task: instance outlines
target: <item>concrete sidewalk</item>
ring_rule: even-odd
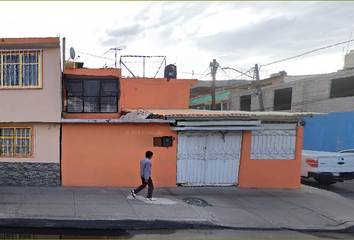
[[[234,187],[197,187],[159,188],[154,191],[155,202],[146,201],[146,188],[133,200],[129,188],[121,188],[43,187],[0,187],[0,227],[70,228],[97,229],[134,229],[169,228],[176,229],[209,228],[262,229],[324,230],[343,230],[354,226],[354,201],[333,193],[303,185],[301,190],[257,189],[245,189]],[[198,199],[204,200],[208,205],[204,206]]]

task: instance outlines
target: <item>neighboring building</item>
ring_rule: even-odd
[[[198,80],[198,83],[192,86],[191,85],[190,94],[190,98],[194,98],[202,96],[211,94],[212,92],[212,81],[206,81]],[[215,92],[219,92],[231,89],[236,87],[245,85],[250,83],[252,81],[242,80],[216,80],[215,83]]]
[[[263,99],[264,106],[266,111],[273,111],[284,110],[294,112],[335,112],[354,111],[354,105],[350,104],[354,98],[354,70],[347,70],[337,72],[312,76],[306,76],[300,80],[292,81],[272,86],[262,87]],[[258,93],[256,89],[241,91],[231,91],[230,96],[230,102],[235,108],[235,110],[241,110],[242,106],[246,106],[252,111],[260,111]],[[244,99],[248,99],[247,104]]]
[[[15,186],[60,186],[60,132],[61,110],[61,81],[60,58],[60,47],[59,38],[0,38],[0,100],[1,104],[0,111],[0,185]]]
[[[192,109],[211,110],[212,96],[209,94],[207,95],[194,98],[191,98],[189,104],[189,108]],[[229,102],[229,96],[230,92],[228,91],[223,91],[221,92],[216,92],[215,97],[215,104],[216,110],[226,111],[230,109]]]
[[[228,80],[224,81],[215,81],[216,87],[216,110],[237,110],[250,111],[251,97],[247,95],[242,98],[242,102],[239,107],[233,105],[233,102],[230,102],[230,91],[235,92],[243,92],[248,90],[255,91],[257,88],[257,81],[237,80]],[[190,109],[204,109],[211,110],[211,91],[212,93],[211,81],[198,81],[198,84],[191,87],[191,92]],[[280,71],[279,73],[273,74],[268,78],[260,81],[260,85],[261,87],[277,85],[280,84],[297,79],[297,76],[287,76],[287,73],[284,71]]]

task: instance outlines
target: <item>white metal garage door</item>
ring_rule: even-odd
[[[242,137],[242,131],[236,131],[223,132],[213,131],[186,131],[178,133],[177,174],[177,183],[190,186],[227,185],[236,185],[238,180],[239,163]]]

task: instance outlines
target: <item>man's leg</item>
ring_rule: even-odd
[[[142,177],[141,176],[142,181],[142,185],[141,185],[133,191],[135,192],[133,193],[137,194],[138,193],[146,187],[147,183],[146,183],[144,178]]]
[[[153,182],[151,178],[149,178],[148,183],[148,193],[147,198],[152,198],[152,195],[154,188]]]

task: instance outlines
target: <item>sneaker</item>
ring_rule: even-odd
[[[156,198],[147,198],[148,201],[156,201]]]
[[[136,192],[135,194],[134,190],[132,190],[131,193],[134,199],[135,197],[136,199]]]

